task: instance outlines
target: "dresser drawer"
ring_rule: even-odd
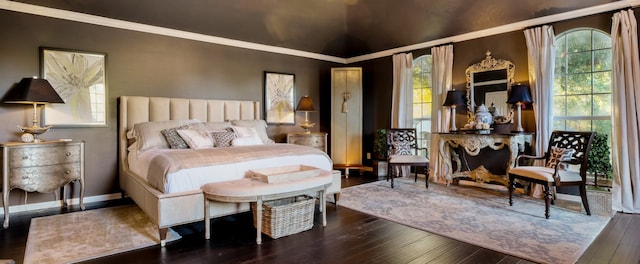
[[[61,145],[62,146],[35,147],[13,148],[9,151],[9,168],[15,168],[37,166],[42,166],[59,164],[79,162],[81,153],[80,149],[80,145]]]
[[[293,136],[289,138],[290,142],[289,143],[301,145],[320,147],[324,148],[325,142],[324,137],[320,136]]]
[[[326,151],[326,133],[318,132],[320,133],[289,133],[287,136],[287,142],[291,144],[303,145],[315,148]]]
[[[47,193],[52,192],[72,181],[81,178],[80,167],[80,163],[78,162],[72,163],[32,167],[28,167],[14,168],[10,169],[10,175],[9,184],[11,188],[19,188],[29,192],[36,192]]]

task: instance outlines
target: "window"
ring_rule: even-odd
[[[104,98],[106,98],[105,93],[105,89],[103,84],[97,84],[89,87],[91,107],[92,118],[93,122],[105,122],[105,116],[104,109],[106,109],[105,105]]]
[[[432,106],[432,81],[431,77],[432,59],[432,55],[424,55],[417,58],[413,61],[413,125],[416,129],[418,136],[418,143],[420,147],[429,147],[430,141]]]
[[[611,37],[606,33],[592,28],[581,28],[562,33],[556,37],[556,51],[555,72],[553,92],[553,128],[558,130],[587,131],[593,131],[610,136],[611,132],[611,67],[612,63],[611,48]]]

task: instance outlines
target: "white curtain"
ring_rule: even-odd
[[[614,175],[612,197],[613,210],[629,213],[640,213],[640,166],[638,160],[640,153],[640,129],[639,124],[640,112],[640,69],[637,34],[637,24],[633,10],[616,12],[613,17],[611,34],[612,42],[612,101],[613,109],[612,127],[613,165]]]
[[[442,132],[449,132],[450,123],[451,119],[449,109],[442,106],[446,98],[447,93],[452,87],[453,51],[453,44],[431,48],[432,60],[432,99],[431,142],[429,151],[430,153],[430,177],[435,181],[443,179],[446,172],[441,171],[444,167],[444,161],[440,159],[439,150],[439,137],[437,133]]]
[[[547,149],[550,136],[552,131],[553,89],[554,71],[555,49],[554,41],[555,37],[552,26],[543,26],[524,30],[525,38],[528,51],[528,71],[530,88],[533,99],[534,114],[536,125],[536,133],[535,148],[537,156],[542,156]]]
[[[391,128],[409,128],[413,127],[412,121],[413,119],[413,102],[412,98],[413,94],[413,57],[411,53],[403,53],[399,54],[393,55],[393,86],[392,105]]]

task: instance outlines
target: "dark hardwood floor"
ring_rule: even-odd
[[[255,233],[250,212],[212,220],[212,232],[211,240],[204,240],[204,223],[196,223],[173,228],[184,237],[176,242],[169,243],[163,248],[156,246],[88,261],[84,263],[533,263],[518,258],[405,226],[328,203],[327,210],[327,226],[323,228],[319,214],[316,215],[314,227],[308,231],[274,240],[264,235],[262,245],[255,245]],[[622,214],[618,213],[602,233],[583,255],[578,263],[640,263],[640,215]],[[49,215],[67,213],[78,209],[49,209],[41,211],[17,213],[11,215],[10,229],[0,230],[0,259],[15,259],[17,264],[22,262],[31,218]],[[343,187],[379,180],[371,175],[351,174],[349,179],[343,179]],[[133,203],[128,199],[87,204],[87,210]]]

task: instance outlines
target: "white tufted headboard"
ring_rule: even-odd
[[[121,96],[118,101],[118,129],[119,159],[120,173],[124,168],[123,167],[127,161],[127,148],[129,144],[126,134],[137,123],[152,121],[181,120],[196,119],[205,122],[220,122],[230,120],[249,120],[260,119],[260,103],[256,101],[216,100],[155,97],[131,96]]]

